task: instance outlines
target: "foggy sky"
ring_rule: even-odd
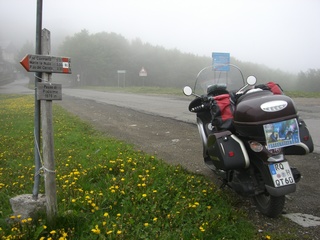
[[[153,45],[158,45],[170,49],[177,49],[183,52],[211,57],[211,52],[229,52],[231,56],[243,61],[264,64],[272,68],[295,73],[306,71],[311,68],[320,69],[320,32],[319,28],[320,20],[320,0],[314,0],[89,0],[43,0],[43,28],[49,29],[52,37],[51,44],[55,45],[67,35],[71,36],[83,29],[87,29],[90,34],[104,31],[120,34],[129,40],[138,38]],[[0,0],[0,41],[12,41],[19,44],[23,44],[27,41],[35,42],[36,8],[37,0]]]

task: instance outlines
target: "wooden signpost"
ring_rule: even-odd
[[[62,89],[61,84],[55,84],[51,82],[52,73],[58,73],[71,74],[71,62],[70,58],[64,57],[58,57],[50,56],[50,32],[46,29],[43,28],[41,38],[42,47],[41,52],[44,55],[34,55],[28,54],[20,62],[23,67],[29,72],[35,72],[42,73],[41,81],[36,84],[36,94],[37,100],[41,100],[41,118],[42,132],[43,154],[43,163],[41,169],[35,169],[37,173],[42,169],[44,173],[45,187],[47,218],[49,223],[54,223],[57,212],[57,199],[56,195],[55,166],[54,155],[53,132],[52,100],[62,100]]]

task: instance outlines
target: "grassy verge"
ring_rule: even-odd
[[[87,89],[98,91],[115,92],[135,93],[138,94],[161,94],[170,95],[183,96],[182,89],[178,88],[171,88],[149,87],[128,87],[124,88],[118,87],[105,87],[101,86],[97,87],[93,86],[87,86],[82,88]],[[311,92],[289,91],[285,91],[285,94],[290,97],[295,98],[320,98],[320,92]]]
[[[202,176],[196,175],[186,171],[179,166],[170,166],[155,157],[133,150],[132,146],[103,136],[88,125],[68,113],[58,106],[54,105],[54,119],[55,150],[58,214],[56,223],[52,226],[47,226],[46,217],[42,216],[37,219],[23,219],[13,222],[7,219],[21,217],[12,215],[9,199],[21,194],[31,193],[33,185],[34,170],[33,153],[33,96],[5,95],[0,95],[0,203],[1,207],[0,216],[0,239],[147,239],[251,239],[264,238],[269,236],[258,236],[252,224],[247,221],[243,213],[232,207],[232,199],[215,187],[212,183]],[[40,192],[44,192],[42,181]]]
[[[285,94],[292,98],[320,98],[320,92],[306,92],[292,91],[288,91],[290,92],[285,92]]]

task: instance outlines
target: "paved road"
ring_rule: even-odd
[[[0,86],[0,94],[30,94],[34,93],[34,91],[26,87],[28,83],[28,78],[23,78],[25,79],[20,79],[15,81],[11,83],[6,85]]]
[[[158,115],[186,122],[195,123],[195,114],[188,111],[188,105],[191,99],[191,98],[183,96],[181,91],[181,97],[173,96],[165,96],[145,95],[122,93],[100,92],[88,90],[76,89],[64,89],[63,94],[84,99],[89,99],[94,100],[97,102],[105,103],[121,107],[125,107],[145,113],[151,113],[154,115]]]
[[[63,93],[67,95],[84,99],[89,99],[94,100],[97,102],[105,103],[122,107],[126,107],[135,110],[146,113],[150,113],[190,123],[195,123],[195,114],[188,111],[188,104],[192,98],[183,96],[179,97],[171,96],[156,96],[121,93],[99,92],[90,90],[74,89],[64,89]],[[306,99],[294,99],[300,116],[305,120],[309,129],[312,133],[315,147],[315,152],[320,153],[320,130],[319,126],[320,122],[320,99],[307,99],[311,101],[306,101]]]

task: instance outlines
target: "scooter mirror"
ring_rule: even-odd
[[[257,81],[256,77],[254,76],[249,76],[247,79],[247,84],[253,86],[251,85],[255,85]]]
[[[192,91],[191,87],[187,86],[186,85],[183,89],[183,93],[187,96],[188,96],[192,95]]]

